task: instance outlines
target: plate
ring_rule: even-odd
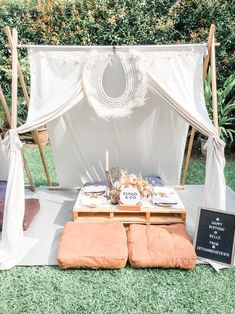
[[[154,205],[162,207],[170,207],[177,204],[177,203],[172,204],[168,204],[164,203],[166,204],[162,203],[164,204],[158,203],[160,204],[154,204]]]
[[[153,191],[155,195],[156,194],[163,194],[167,196],[168,195],[170,195],[175,194],[175,190],[172,188],[165,187],[161,187],[155,186]]]
[[[106,186],[100,185],[88,185],[90,186],[85,186],[83,187],[83,191],[85,194],[92,193],[102,194],[103,193],[106,191]]]
[[[85,206],[92,207],[100,206],[104,204],[106,204],[107,200],[106,198],[102,196],[103,197],[95,197],[97,198],[86,196],[88,195],[82,195],[81,200],[81,204]]]

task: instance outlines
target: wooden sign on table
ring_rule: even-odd
[[[140,199],[140,193],[137,189],[133,188],[124,188],[120,193],[120,200],[119,209],[122,210],[140,210],[141,206]]]

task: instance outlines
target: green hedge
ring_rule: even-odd
[[[182,1],[158,0],[114,0],[46,1],[0,1],[0,29],[7,25],[17,28],[19,33],[19,41],[24,43],[41,44],[103,45],[142,44],[192,43],[207,41],[209,28],[211,23],[216,24],[216,39],[221,44],[217,51],[218,86],[221,87],[226,79],[235,69],[234,46],[235,39],[234,24],[235,1],[205,0],[186,0]],[[6,95],[10,95],[10,54],[4,46],[7,42],[5,34],[1,30],[0,35],[0,78],[2,87]],[[27,75],[26,51],[20,50],[20,55]],[[19,104],[23,106],[23,99]],[[24,120],[24,112],[22,117]]]

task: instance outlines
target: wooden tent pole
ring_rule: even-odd
[[[29,181],[30,187],[31,190],[34,191],[35,191],[35,186],[33,182],[32,178],[28,165],[27,161],[24,155],[23,150],[22,152],[23,162],[25,171]]]
[[[188,171],[190,161],[192,150],[195,134],[195,130],[196,131],[194,127],[193,128],[192,126],[191,131],[188,147],[185,163],[183,175],[181,185],[184,186],[185,184]]]
[[[4,94],[0,86],[0,101],[2,105],[3,109],[3,110],[6,115],[9,126],[12,127],[12,124],[11,115],[8,107],[6,101]],[[30,189],[33,191],[35,191],[35,187],[33,183],[32,177],[28,166],[27,161],[22,150],[22,155],[24,166],[25,171],[29,181],[30,185]]]
[[[23,74],[18,60],[18,55],[17,57],[17,66],[19,78],[21,85],[23,93],[26,103],[27,106],[29,106],[29,101],[30,103],[29,97],[28,95],[26,86]],[[5,28],[4,26],[4,30],[7,36],[9,44],[9,47],[12,51],[12,38],[11,31],[9,27],[10,26],[6,26]]]
[[[214,33],[213,36],[212,40],[211,57],[211,67],[212,89],[212,103],[213,115],[213,119],[214,125],[219,135],[219,130],[218,115],[217,96],[217,88],[216,77],[216,73],[215,48]]]
[[[12,108],[11,121],[11,125],[13,129],[16,129],[17,127],[17,85],[18,81],[17,66],[17,49],[16,47],[18,39],[18,35],[16,29],[13,29],[12,34],[12,103],[11,110]]]
[[[43,148],[38,135],[38,131],[36,128],[34,131],[35,139],[37,143],[39,150],[41,158],[45,173],[47,180],[48,186],[51,187],[52,185],[50,176],[49,171],[47,165],[46,159],[43,151]]]
[[[40,154],[40,155],[44,169],[46,175],[48,186],[52,186],[51,181],[49,173],[47,164],[46,159],[44,154],[42,145],[39,139],[38,132],[39,131],[35,130],[31,133],[34,133],[34,137],[38,146]],[[30,101],[28,94],[26,85],[22,71],[17,57],[17,67],[20,81],[24,96],[26,103],[27,107],[28,105],[29,107]],[[7,25],[4,29],[5,33],[6,33],[11,51],[12,51],[12,40],[13,40],[10,29]]]
[[[1,87],[0,88],[0,99],[2,106],[4,112],[7,118],[8,123],[11,128],[11,115],[8,107],[6,101],[4,94]]]
[[[208,47],[208,53],[205,58],[203,65],[203,79],[204,81],[206,77],[209,64],[209,59],[211,58],[212,60],[212,49],[213,45],[215,47],[213,44],[215,30],[215,26],[213,23],[210,27],[209,35],[208,40],[207,49]],[[186,179],[188,171],[191,155],[192,151],[193,143],[195,135],[195,131],[196,131],[194,127],[192,127],[190,137],[187,153],[186,158],[184,170],[183,174],[182,181],[181,185],[184,186],[186,182]]]
[[[212,44],[214,36],[215,30],[215,26],[213,23],[210,27],[209,35],[208,39],[208,43],[207,47],[208,53],[205,58],[203,66],[203,79],[204,81],[206,77],[209,64],[209,61],[212,55]]]

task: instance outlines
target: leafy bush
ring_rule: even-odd
[[[2,107],[0,107],[0,129],[1,131],[4,127],[6,119],[5,113],[3,111]]]
[[[32,44],[60,44],[83,45],[105,45],[150,44],[193,43],[207,41],[210,24],[214,23],[217,27],[216,38],[221,44],[217,51],[218,88],[222,87],[225,80],[234,70],[235,66],[234,49],[233,45],[235,41],[234,22],[235,1],[205,0],[184,0],[180,1],[172,0],[81,0],[66,0],[62,1],[56,0],[6,1],[0,0],[0,29],[5,26],[16,27],[19,32],[19,41]],[[0,37],[0,79],[4,92],[9,95],[10,78],[11,74],[9,53],[5,47],[6,37],[2,31]],[[21,60],[26,57],[26,51],[22,49],[19,52]],[[24,106],[22,97],[19,105]],[[30,79],[27,75],[27,84]],[[27,69],[26,63],[23,68]]]
[[[220,136],[227,144],[231,145],[234,141],[235,129],[235,101],[232,96],[232,92],[235,86],[235,72],[226,79],[222,88],[218,89],[217,93],[218,111],[218,120]],[[211,104],[212,100],[211,83],[211,73],[210,68],[204,85],[205,99],[207,107],[211,120],[213,120],[213,112]]]

